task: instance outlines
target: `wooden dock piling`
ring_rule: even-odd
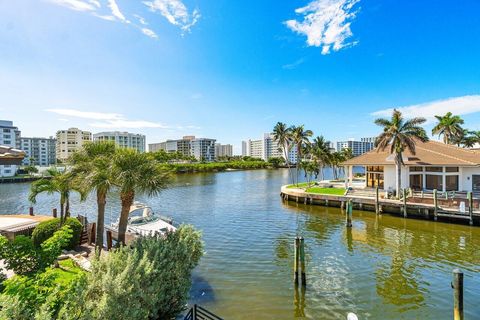
[[[435,189],[433,190],[434,204],[434,220],[437,221],[438,211],[438,200],[437,189]]]
[[[347,203],[346,222],[346,227],[348,228],[352,227],[352,218],[353,204],[351,200],[350,199]]]
[[[35,208],[31,207],[29,209],[29,214],[30,216],[34,216],[34,209]]]
[[[109,251],[112,247],[112,231],[108,230],[107,229],[106,234],[107,250]]]
[[[463,320],[464,318],[463,305],[463,273],[460,269],[454,269],[453,272],[453,278],[452,287],[454,290],[454,320]]]
[[[403,213],[405,219],[407,216],[407,190],[405,189],[403,189]]]
[[[375,189],[375,213],[378,214],[380,213],[379,202],[379,188],[378,185]]]
[[[468,192],[467,197],[468,198],[469,212],[470,222],[469,220],[470,225],[473,225],[473,197],[472,192]]]
[[[52,211],[52,216],[55,218],[57,218],[57,208],[53,208]]]
[[[301,278],[301,284],[302,286],[306,286],[306,279],[305,260],[305,255],[304,242],[304,238],[302,237],[300,237],[299,242],[299,246],[300,246],[299,250],[300,258]]]
[[[298,285],[299,273],[299,248],[300,240],[298,236],[295,238],[294,245],[294,283],[296,287]]]

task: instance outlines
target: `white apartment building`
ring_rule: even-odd
[[[19,129],[13,125],[13,121],[4,120],[0,120],[0,146],[5,146],[18,149],[20,148],[20,137],[21,133]],[[0,177],[6,177],[15,176],[17,169],[17,165],[10,164],[12,165],[0,165]]]
[[[375,147],[375,138],[361,138],[360,142],[359,140],[350,139],[346,141],[341,141],[336,143],[336,151],[339,152],[343,150],[348,148],[352,150],[352,152],[355,157],[361,155],[374,149]]]
[[[219,157],[229,157],[233,156],[233,147],[231,144],[227,144],[223,145],[219,143],[216,143],[215,146],[215,155],[216,159]]]
[[[264,161],[268,161],[268,159],[275,157],[285,157],[283,149],[273,138],[273,134],[269,133],[264,133],[263,139],[255,140],[248,140],[242,142],[242,155],[254,157],[263,159]],[[294,145],[290,150],[288,155],[288,159],[290,163],[297,163],[297,150]]]
[[[126,132],[115,131],[113,132],[103,132],[97,133],[93,135],[93,141],[113,141],[118,146],[122,148],[131,148],[136,150],[142,153],[146,151],[146,139],[145,135]]]
[[[70,128],[67,130],[61,130],[57,131],[56,136],[56,158],[62,161],[67,160],[74,152],[79,150],[85,142],[92,141],[92,136],[91,132],[81,130],[77,128]]]
[[[207,138],[196,138],[191,141],[191,154],[199,161],[204,161],[208,162],[215,161],[215,144],[216,140]]]
[[[25,157],[23,161],[23,165],[31,165],[48,166],[52,165],[56,163],[56,141],[53,137],[47,138],[35,138],[21,137],[21,144],[20,149],[25,152]]]

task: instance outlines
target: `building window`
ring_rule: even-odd
[[[443,167],[426,167],[426,171],[429,172],[443,172]]]
[[[459,172],[459,167],[446,167],[446,172]]]
[[[459,176],[457,175],[447,175],[446,178],[446,191],[458,191],[459,189]]]
[[[414,166],[410,167],[410,172],[423,172],[423,167],[419,166]]]
[[[410,186],[413,190],[418,191],[422,190],[423,188],[423,175],[421,174],[413,174],[411,175],[410,176]]]
[[[441,175],[431,175],[427,174],[426,177],[426,189],[431,190],[437,189],[438,190],[443,190],[443,176]]]

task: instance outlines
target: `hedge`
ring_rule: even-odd
[[[60,218],[56,218],[41,222],[34,230],[32,234],[32,240],[35,246],[38,247],[46,240],[50,238],[55,232],[61,228]],[[69,249],[73,249],[79,244],[83,226],[76,218],[68,217],[64,224],[70,227],[72,231],[72,237],[69,244],[67,248]]]

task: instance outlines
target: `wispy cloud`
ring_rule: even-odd
[[[455,97],[423,103],[414,105],[398,107],[397,110],[401,111],[406,118],[419,117],[425,117],[430,123],[435,120],[435,115],[443,115],[449,112],[451,112],[457,115],[465,115],[480,112],[480,95],[466,95],[468,96]],[[387,108],[389,109],[380,110],[372,113],[371,115],[385,117],[391,116],[394,108]]]
[[[158,35],[152,30],[148,28],[141,28],[142,33],[152,38],[157,39],[158,39]]]
[[[159,123],[141,120],[128,120],[124,115],[116,113],[107,113],[86,111],[82,111],[74,109],[46,109],[45,111],[51,112],[59,115],[72,117],[90,120],[95,120],[97,121],[89,124],[91,127],[100,128],[114,129],[129,128],[168,128],[168,127]]]
[[[110,8],[112,15],[120,21],[122,22],[129,23],[129,21],[128,21],[120,10],[115,0],[108,0],[108,7]]]
[[[143,25],[148,25],[147,21],[141,16],[137,14],[134,14],[133,16],[138,19],[139,23]]]
[[[300,58],[292,63],[283,65],[282,68],[286,70],[290,70],[294,69],[305,62],[304,58]]]
[[[48,0],[51,2],[68,8],[73,10],[80,11],[95,11],[100,2],[96,1],[92,1],[74,0]]]
[[[190,32],[191,27],[195,25],[200,17],[200,12],[196,9],[190,14],[187,8],[184,3],[179,0],[155,0],[153,1],[144,1],[143,3],[153,12],[158,12],[167,19],[170,23],[179,27],[184,32]]]
[[[353,8],[361,0],[314,0],[304,7],[299,8],[295,10],[296,14],[303,16],[303,21],[291,20],[286,21],[285,24],[292,30],[300,34],[307,36],[307,46],[322,47],[321,53],[324,55],[329,54],[331,50],[338,51],[347,47],[356,45],[358,41],[347,42],[347,39],[353,36],[350,25],[356,16],[358,9]]]

